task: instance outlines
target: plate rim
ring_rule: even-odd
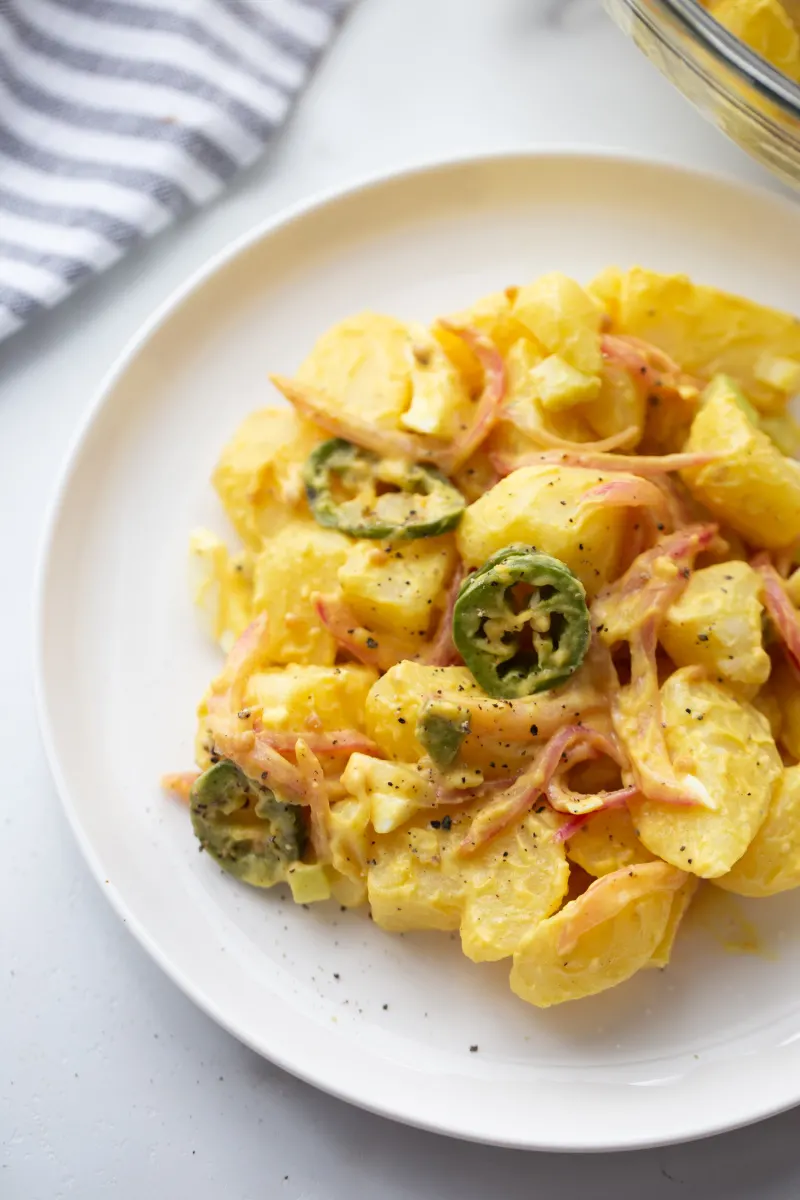
[[[349,183],[322,188],[260,220],[213,252],[162,300],[123,345],[97,385],[70,439],[46,507],[46,515],[36,552],[33,592],[33,690],[39,728],[48,767],[63,811],[91,874],[124,926],[171,981],[212,1020],[248,1048],[300,1080],[337,1099],[403,1125],[462,1140],[506,1148],[563,1153],[589,1153],[630,1151],[699,1140],[756,1123],[800,1105],[800,1078],[794,1098],[762,1105],[743,1118],[707,1119],[695,1130],[661,1136],[622,1136],[603,1145],[589,1140],[556,1143],[536,1137],[490,1137],[394,1109],[389,1099],[377,1102],[350,1090],[345,1078],[337,1084],[314,1076],[313,1072],[275,1050],[268,1052],[233,1026],[223,1010],[163,952],[145,924],[133,912],[115,884],[107,880],[100,857],[83,827],[76,802],[62,770],[56,749],[55,725],[48,700],[45,655],[45,629],[48,577],[55,548],[60,516],[82,454],[112,392],[143,348],[196,293],[252,245],[327,207],[386,186],[457,169],[485,169],[517,162],[533,162],[547,159],[655,169],[685,179],[721,185],[747,198],[779,207],[797,219],[799,214],[790,197],[763,184],[746,181],[725,171],[698,169],[659,155],[608,146],[577,143],[551,146],[545,144],[424,159],[361,175]]]

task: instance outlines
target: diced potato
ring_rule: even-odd
[[[397,428],[411,401],[412,390],[408,327],[392,317],[366,312],[339,322],[322,335],[296,374],[297,381],[314,388],[328,398],[339,411],[356,415],[384,428]]]
[[[531,335],[514,314],[512,305],[518,289],[511,288],[501,292],[493,293],[483,298],[470,308],[450,316],[447,320],[455,326],[470,327],[486,334],[504,357],[516,342]],[[483,388],[483,370],[477,357],[464,340],[440,325],[434,325],[433,334],[459,373],[469,395],[475,398]],[[540,347],[537,351],[538,359],[544,356]]]
[[[461,862],[466,884],[461,930],[462,951],[474,962],[495,961],[512,955],[533,927],[556,911],[566,895],[569,883],[569,869],[563,845],[553,840],[558,823],[547,810],[538,813],[534,810],[526,815],[519,824],[499,835],[478,853]]]
[[[780,704],[774,690],[774,681],[775,669],[773,665],[770,678],[757,694],[751,701],[754,707],[767,718],[773,739],[777,744],[781,744],[781,738],[783,726],[783,715]]]
[[[292,408],[283,406],[262,409],[246,417],[224,450],[213,474],[213,483],[228,517],[245,543],[255,549],[306,509],[302,469],[309,454],[326,436],[318,427],[298,416]]]
[[[254,607],[257,612],[266,611],[269,620],[268,649],[270,660],[277,663],[314,663],[330,666],[335,660],[337,647],[333,638],[322,625],[310,599],[314,592],[331,592],[337,589],[339,568],[344,564],[352,544],[349,539],[335,531],[322,528],[311,521],[293,521],[268,541],[256,562],[254,572]]]
[[[411,798],[385,791],[375,790],[371,796],[371,823],[376,833],[389,833],[410,819],[419,808]]]
[[[662,945],[670,919],[675,891],[685,883],[686,875],[663,863],[655,862],[635,865],[595,881],[589,889],[550,918],[536,925],[515,951],[510,980],[512,991],[525,1001],[542,1008],[596,994],[625,981],[650,961]]]
[[[323,666],[290,664],[284,667],[259,671],[250,676],[245,695],[245,706],[259,709],[261,721],[265,728],[278,731],[295,731],[307,728],[309,721],[318,718],[326,730],[363,730],[366,697],[378,674],[373,668],[360,665]]]
[[[194,593],[194,602],[204,616],[210,634],[226,653],[253,618],[253,605],[252,564],[248,552],[231,556],[225,544],[207,529],[195,530],[190,539],[190,570]]]
[[[411,380],[411,401],[408,409],[401,418],[401,425],[408,430],[448,440],[452,438],[468,425],[474,413],[474,402],[462,377],[439,343],[426,328],[416,325],[409,328],[410,339],[408,349]]]
[[[604,812],[600,811],[589,819],[567,842],[567,857],[593,877],[599,877],[637,863],[652,861],[654,856],[645,848],[636,835],[632,819],[626,808]]]
[[[765,820],[742,857],[735,863],[729,872],[713,882],[725,890],[749,897],[765,897],[800,886],[800,764],[784,770],[776,786]]]
[[[332,866],[343,879],[349,881],[351,887],[345,888],[340,884],[333,884],[334,894],[340,895],[344,894],[349,898],[339,901],[349,907],[365,902],[367,870],[372,834],[370,827],[370,805],[367,797],[360,796],[334,802],[331,806],[330,835]]]
[[[594,400],[599,395],[601,384],[600,376],[588,374],[573,367],[559,355],[551,354],[531,370],[530,379],[541,406],[548,412],[557,412],[571,408],[578,404]]]
[[[765,717],[747,702],[737,700],[731,692],[714,683],[697,680],[690,669],[681,669],[670,675],[660,690],[667,747],[675,767],[698,778],[717,807],[715,812],[701,806],[681,807],[647,800],[633,801],[629,805],[635,828],[645,846],[664,861],[703,878],[716,878],[727,873],[753,840],[765,817],[782,764]]]
[[[800,392],[800,361],[764,352],[757,361],[754,368],[754,374],[757,381],[787,395],[792,396]]]
[[[364,905],[367,899],[366,884],[365,880],[356,880],[342,874],[328,863],[325,870],[329,880],[331,893],[335,901],[344,908],[355,908]]]
[[[581,406],[580,413],[591,426],[592,434],[600,439],[617,435],[629,428],[636,431],[625,445],[630,448],[636,445],[643,435],[647,405],[646,389],[626,371],[611,363],[605,363],[600,375],[600,390],[596,398]]]
[[[456,557],[454,538],[449,535],[436,538],[426,538],[391,545],[363,540],[352,541],[345,560],[338,572],[338,578],[345,601],[365,626],[389,630],[417,644],[427,636],[432,618],[441,606],[445,588],[454,568]],[[413,644],[409,654],[414,652]]]
[[[484,697],[483,693],[465,667],[437,668],[406,660],[392,667],[373,686],[367,698],[365,715],[366,731],[390,759],[402,762],[417,762],[426,754],[416,735],[416,726],[424,700],[434,697],[457,704],[467,696]],[[537,746],[533,741],[517,745],[480,733],[470,733],[461,745],[457,770],[450,781],[453,787],[468,787],[480,782],[482,776],[493,779],[510,777],[524,768]]]
[[[800,759],[800,685],[794,672],[785,660],[778,658],[774,664],[768,684],[761,694],[774,699],[780,709],[781,720],[780,725],[780,742],[794,759]]]
[[[722,457],[717,461],[682,472],[683,477],[695,497],[715,514],[756,545],[772,549],[789,545],[800,536],[800,464],[783,456],[767,435],[752,424],[738,404],[736,388],[724,377],[718,377],[707,390],[703,404],[693,422],[686,447],[687,451],[721,453]]]
[[[543,361],[543,354],[533,341],[525,338],[516,342],[509,351],[506,360],[507,382],[507,396],[503,411],[510,419],[499,422],[491,433],[488,443],[490,451],[505,455],[514,456],[527,452],[541,444],[537,438],[537,434],[553,435],[572,442],[590,441],[594,435],[591,427],[579,410],[546,411],[541,401],[534,374]]]
[[[435,787],[425,773],[421,771],[416,763],[401,763],[383,760],[359,753],[353,753],[342,776],[342,783],[356,799],[365,799],[369,805],[370,821],[376,833],[383,834],[390,832],[411,819],[416,811],[435,804]]]
[[[750,399],[763,411],[781,410],[795,387],[785,389],[765,381],[762,357],[767,348],[772,357],[800,364],[800,322],[796,317],[710,287],[695,285],[686,275],[664,275],[637,267],[621,274],[617,283],[618,297],[613,314],[613,332],[637,336],[653,343],[677,361],[686,372],[708,378],[721,373],[733,376]],[[791,381],[791,373],[784,367],[783,380]]]
[[[427,697],[434,696],[457,701],[459,695],[483,695],[466,667],[433,667],[406,660],[390,668],[372,687],[366,701],[365,718],[368,734],[390,758],[402,762],[414,762],[423,757],[424,751],[417,739],[415,730],[421,707]]]
[[[540,278],[518,292],[513,308],[514,315],[549,353],[559,355],[573,367],[589,375],[599,375],[602,365],[600,331],[603,315],[600,306],[579,284],[560,273],[554,272]]]
[[[763,582],[759,574],[745,562],[726,562],[695,571],[681,597],[668,611],[659,638],[677,666],[699,665],[708,669],[718,680],[736,688],[755,689],[765,682],[770,672],[770,659],[762,644]]]
[[[603,309],[607,318],[615,326],[619,326],[620,300],[625,274],[621,269],[615,266],[611,266],[601,271],[587,286],[587,291]]]
[[[709,7],[717,20],[764,58],[796,82],[800,82],[800,36],[785,5],[778,0],[715,0]]]
[[[662,969],[669,965],[674,944],[682,922],[700,885],[698,878],[689,878],[674,894],[666,928],[662,939],[653,955],[646,965],[651,968]]]
[[[242,700],[243,712],[249,712],[249,717],[243,715],[241,731],[249,730],[257,719],[269,731],[301,732],[321,720],[327,730],[363,730],[366,697],[378,674],[373,668],[348,663],[340,667],[290,664],[279,668],[265,668],[254,671],[247,682]],[[195,746],[197,763],[204,769],[210,765],[210,753],[214,738],[209,733],[209,698],[216,693],[213,684],[198,707],[198,726]]]
[[[397,931],[417,929],[461,929],[463,951],[475,961],[490,961],[510,956],[528,930],[557,909],[567,889],[569,872],[563,847],[552,838],[557,826],[550,813],[530,813],[475,854],[467,856],[458,854],[458,847],[481,805],[474,805],[449,813],[439,807],[418,812],[411,823],[385,836],[375,838],[371,853],[374,863],[368,870],[368,891],[374,921],[384,928]]]
[[[304,904],[322,901],[329,899],[331,895],[331,885],[324,866],[317,864],[308,864],[297,862],[288,868],[287,878],[294,902],[298,904]]]
[[[454,849],[455,833],[441,830],[442,812],[431,810],[417,814],[415,823],[373,840],[368,877],[368,896],[373,919],[382,928],[397,932],[421,929],[455,930],[460,927],[464,887],[463,879],[458,871],[443,869],[443,856],[449,864]],[[430,828],[428,821],[437,819],[439,829]]]
[[[612,478],[599,472],[573,467],[543,465],[526,467],[513,472],[467,509],[456,535],[460,553],[468,566],[478,567],[492,554],[512,543],[526,543],[565,562],[582,582],[591,598],[619,572],[629,515],[624,508],[582,504],[585,494],[592,488]],[[631,478],[618,473],[613,479]]]

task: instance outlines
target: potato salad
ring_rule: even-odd
[[[800,0],[700,0],[716,19],[761,56],[795,82],[800,84]]]
[[[677,275],[609,268],[585,287],[558,272],[489,296],[429,325],[368,312],[341,321],[322,335],[294,375],[271,377],[282,399],[246,417],[223,450],[212,480],[236,538],[235,548],[205,529],[190,538],[198,606],[222,652],[220,670],[199,704],[195,770],[165,778],[164,786],[186,804],[191,826],[208,861],[253,888],[288,885],[295,902],[368,906],[375,923],[388,933],[432,929],[458,933],[465,956],[476,962],[508,959],[512,991],[541,1008],[599,993],[648,968],[666,968],[684,917],[700,886],[761,898],[800,885],[800,431],[787,406],[800,387],[800,323],[796,318]]]

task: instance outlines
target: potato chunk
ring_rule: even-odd
[[[576,467],[537,465],[516,470],[467,508],[456,536],[461,555],[468,566],[478,567],[492,554],[515,542],[528,544],[563,561],[582,582],[590,599],[618,573],[628,521],[628,511],[622,508],[583,504],[583,498],[590,489],[613,478],[598,472]],[[613,477],[618,480],[631,478],[620,473]]]
[[[666,275],[636,267],[624,272],[608,270],[589,287],[602,299],[612,316],[614,332],[636,336],[653,343],[676,360],[686,372],[708,379],[719,373],[732,375],[752,402],[762,411],[780,411],[796,388],[794,368],[800,366],[800,321],[795,317],[712,287],[696,285],[686,275]],[[764,348],[769,346],[769,359],[765,361]]]
[[[392,667],[373,686],[367,698],[365,717],[368,733],[389,757],[402,762],[418,761],[425,753],[417,739],[415,731],[421,708],[426,698],[435,697],[457,702],[460,695],[483,695],[466,667],[432,667],[406,660]]]
[[[650,968],[663,969],[669,964],[679,929],[700,884],[698,879],[690,877],[674,894],[667,924],[664,934],[652,957],[645,965]]]
[[[694,572],[682,596],[668,611],[659,638],[670,656],[678,666],[700,665],[708,669],[719,681],[730,684],[734,689],[759,687],[769,677],[771,661],[762,644],[762,603],[763,580],[746,562],[733,561],[713,565]]]
[[[514,314],[513,302],[518,289],[511,288],[506,291],[492,293],[482,298],[469,308],[449,317],[448,321],[453,325],[471,327],[487,335],[504,357],[521,338],[530,337],[530,333]],[[441,325],[435,325],[433,334],[459,373],[469,395],[476,398],[483,386],[483,370],[477,357],[465,340]],[[541,360],[543,353],[539,350],[537,357]]]
[[[649,801],[631,802],[630,809],[638,836],[647,848],[664,861],[706,879],[725,875],[746,850],[765,818],[782,764],[765,717],[747,702],[739,700],[723,686],[694,679],[691,669],[680,669],[667,679],[661,690],[667,747],[674,765],[700,779],[716,806],[716,812],[699,806],[683,807]]]
[[[582,414],[588,405],[557,410],[547,409],[542,402],[540,380],[537,373],[543,364],[542,352],[530,338],[520,338],[510,349],[506,357],[507,391],[504,413],[508,419],[500,421],[490,435],[488,446],[492,452],[511,457],[528,451],[540,444],[537,438],[542,434],[578,442],[589,441],[594,435],[591,426]]]
[[[418,810],[435,804],[435,788],[426,773],[420,770],[417,763],[400,763],[378,759],[361,753],[353,753],[342,776],[342,784],[358,799],[365,798],[369,806],[371,824],[377,834],[389,833],[411,819]]]
[[[335,660],[337,648],[334,639],[322,625],[311,601],[313,592],[336,591],[339,570],[346,560],[351,544],[348,538],[334,531],[321,528],[312,521],[293,521],[267,542],[254,567],[254,610],[266,612],[269,620],[268,651],[270,661],[278,663],[314,663],[330,666]]]
[[[603,315],[600,306],[579,284],[561,273],[554,272],[538,279],[518,292],[513,307],[514,315],[550,354],[557,354],[576,370],[591,376],[599,375],[602,365],[600,330]]]
[[[422,326],[409,327],[409,343],[407,352],[410,364],[411,394],[410,406],[401,418],[401,425],[411,431],[448,440],[456,436],[470,421],[474,412],[474,402],[466,384],[456,368],[432,334]]]
[[[309,454],[326,437],[322,431],[296,414],[291,407],[271,407],[251,413],[240,425],[222,453],[213,475],[213,484],[228,516],[243,541],[252,548],[259,549],[264,541],[305,510],[305,495],[302,477],[302,469]]]
[[[400,762],[417,762],[427,753],[415,734],[423,703],[428,699],[458,704],[467,697],[487,699],[466,667],[433,667],[406,660],[392,667],[373,686],[367,698],[365,714],[366,732],[390,758]],[[470,733],[460,747],[457,764],[451,771],[453,786],[468,787],[480,782],[482,778],[508,778],[524,768],[536,747],[526,730],[526,743],[511,744],[507,738],[478,732]]]
[[[367,628],[377,627],[417,641],[425,638],[432,620],[441,604],[445,587],[455,565],[456,551],[452,535],[390,545],[358,540],[352,543],[346,558],[337,573],[344,600]]]
[[[490,843],[484,851],[470,858],[465,869],[466,889],[461,928],[462,949],[466,956],[476,962],[495,961],[512,955],[529,931],[556,910],[566,894],[569,882],[569,868],[563,846],[552,839],[557,826],[550,813],[534,811]]]
[[[249,550],[232,557],[224,542],[206,529],[196,529],[190,537],[190,573],[193,586],[195,603],[211,636],[226,653],[253,619],[252,559]]]
[[[259,709],[262,723],[266,729],[295,731],[304,729],[311,718],[318,717],[326,730],[363,730],[364,712],[367,694],[378,676],[373,668],[360,665],[324,666],[291,664],[283,667],[258,671],[250,677],[245,694],[245,707]]]
[[[770,678],[761,695],[762,699],[766,694],[768,714],[773,703],[777,703],[780,713],[780,723],[779,734],[781,743],[793,758],[800,759],[800,684],[792,667],[783,659],[779,657],[774,664]]]
[[[427,752],[416,737],[416,728],[423,704],[429,698],[457,705],[468,697],[487,699],[466,667],[433,667],[406,660],[390,668],[373,686],[367,698],[365,715],[366,731],[388,757],[400,762],[418,762]],[[526,727],[523,741],[511,743],[506,735],[475,731],[468,734],[460,748],[457,763],[449,774],[449,782],[456,787],[469,787],[481,782],[482,777],[493,779],[510,777],[524,769],[536,749],[536,745]],[[574,718],[580,715],[564,701],[564,711]]]
[[[634,864],[651,861],[654,857],[643,845],[636,835],[631,817],[626,809],[596,813],[567,841],[567,857],[593,877],[600,877]]]
[[[368,877],[368,892],[374,920],[384,928],[397,931],[417,929],[461,929],[463,952],[475,961],[492,961],[511,955],[527,932],[556,909],[567,891],[569,871],[563,847],[553,840],[557,824],[550,813],[531,813],[472,856],[459,855],[458,847],[480,805],[450,812],[441,808],[420,811],[409,824],[374,841]]]
[[[346,319],[333,326],[320,337],[296,374],[297,381],[314,388],[326,396],[339,411],[350,413],[384,428],[397,428],[410,403],[412,392],[408,327],[392,317],[366,312]]]
[[[628,429],[634,430],[628,445],[634,445],[641,439],[644,429],[647,406],[647,396],[645,388],[625,370],[612,363],[605,363],[600,376],[600,390],[596,398],[581,406],[580,412],[590,424],[593,434],[601,439],[617,435]]]
[[[381,928],[396,932],[424,929],[454,930],[460,927],[464,888],[462,875],[450,866],[454,851],[455,835],[450,831],[443,833],[441,829],[442,810],[416,814],[415,822],[374,840],[368,872],[368,893],[373,919]],[[438,829],[431,828],[425,820],[426,815],[440,824]],[[448,866],[442,870],[443,857]]]
[[[800,886],[800,766],[796,765],[784,770],[777,784],[765,819],[755,837],[743,855],[724,876],[714,881],[716,885],[730,892],[749,897],[765,897]]]
[[[716,0],[709,6],[716,19],[764,58],[796,82],[800,82],[800,36],[785,5],[778,0]]]
[[[531,380],[541,405],[546,411],[558,412],[595,399],[600,391],[601,381],[599,376],[587,374],[573,367],[559,355],[553,353],[536,366],[531,373]]]
[[[333,890],[339,901],[347,907],[353,907],[365,902],[367,894],[366,882],[368,861],[372,836],[370,825],[370,808],[368,798],[361,796],[338,801],[331,805],[330,838],[332,866],[339,877]]]
[[[718,377],[707,390],[703,403],[692,424],[686,448],[689,452],[722,454],[719,460],[682,472],[683,477],[694,496],[717,516],[755,545],[771,549],[787,546],[800,536],[800,464],[785,457],[768,436],[750,421],[738,402],[737,389],[724,377]]]
[[[596,994],[624,981],[648,964],[663,942],[672,911],[675,892],[686,882],[686,874],[664,863],[656,862],[631,866],[595,881],[588,890],[532,930],[515,951],[510,980],[512,991],[529,1003],[542,1008]]]

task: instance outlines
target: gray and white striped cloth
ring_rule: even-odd
[[[252,163],[274,136],[352,0],[0,0],[0,340],[21,327],[29,318],[59,302],[87,278],[113,264],[139,241],[216,197],[238,170]]]

